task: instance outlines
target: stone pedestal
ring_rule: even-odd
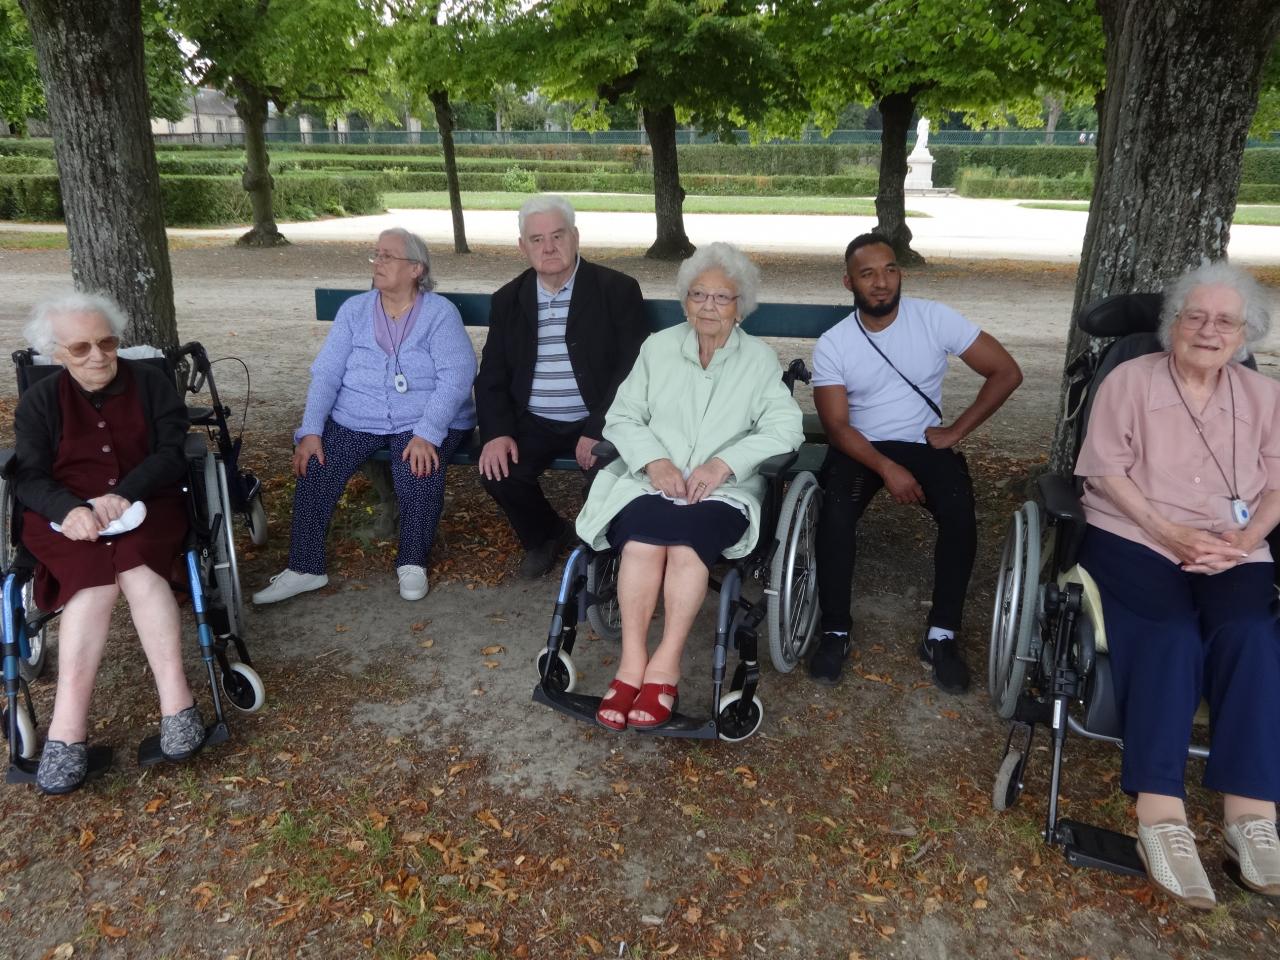
[[[932,171],[934,159],[927,148],[929,133],[929,121],[923,117],[917,125],[917,143],[907,159],[908,169],[904,186],[908,190],[933,190]]]

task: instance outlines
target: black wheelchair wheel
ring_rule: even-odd
[[[620,553],[615,551],[593,555],[587,566],[587,590],[594,599],[587,607],[587,621],[600,638],[615,642],[620,641],[622,634],[621,613],[618,599],[617,582],[620,559]]]
[[[576,688],[577,676],[576,667],[571,658],[564,650],[558,650],[557,655],[557,660],[551,667],[551,672],[547,679],[549,685],[554,692],[563,693],[570,693]],[[547,656],[547,652],[544,648],[536,657],[535,662],[539,678],[543,676]]]
[[[813,473],[801,472],[791,482],[779,513],[776,530],[778,544],[772,559],[766,595],[770,655],[775,671],[789,673],[804,658],[817,631],[819,616],[816,569],[816,530],[821,501],[821,490]]]
[[[1003,811],[1012,807],[1017,801],[1023,790],[1023,775],[1025,767],[1025,757],[1021,751],[1011,748],[1004,757],[995,777],[992,794],[992,806],[997,811]]]
[[[239,661],[230,663],[228,669],[223,672],[221,679],[223,692],[229,702],[240,711],[250,713],[258,711],[265,703],[265,687],[255,669]]]
[[[742,690],[732,690],[721,698],[718,722],[719,739],[728,742],[735,742],[746,740],[758,730],[763,722],[764,708],[758,696],[753,696],[750,702],[742,701]]]
[[[25,759],[32,759],[36,756],[38,741],[35,726],[25,705],[20,702],[16,706],[17,732],[17,755]],[[9,712],[6,707],[0,713],[0,722],[6,741],[9,734]]]
[[[997,714],[1004,719],[1012,718],[1023,689],[1029,662],[1035,661],[1031,651],[1039,618],[1039,606],[1043,525],[1041,508],[1035,501],[1027,501],[1011,518],[997,577],[990,636],[988,668],[988,692]]]
[[[57,617],[47,619],[41,629],[27,632],[27,640],[29,655],[19,659],[19,672],[23,679],[30,684],[41,677],[46,669],[48,654],[57,635]],[[28,580],[23,586],[22,593],[23,607],[28,620],[36,616],[44,616],[34,606],[34,580]]]

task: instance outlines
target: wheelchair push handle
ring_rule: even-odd
[[[812,379],[812,374],[805,363],[803,359],[797,358],[791,361],[784,372],[782,378],[790,392],[794,392],[794,386],[797,381],[809,384]]]

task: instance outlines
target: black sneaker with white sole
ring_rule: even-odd
[[[832,686],[836,685],[841,678],[843,668],[851,647],[851,637],[847,634],[825,633],[820,636],[818,645],[809,662],[809,674],[813,680],[822,684]]]
[[[954,637],[937,640],[931,640],[926,637],[920,644],[919,655],[922,662],[932,667],[933,681],[938,688],[950,694],[962,694],[968,691],[970,683],[969,669],[960,654],[958,641]]]

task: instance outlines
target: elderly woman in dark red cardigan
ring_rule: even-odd
[[[126,322],[118,307],[102,296],[76,294],[41,303],[25,331],[29,344],[65,367],[61,373],[38,380],[23,395],[16,411],[16,496],[22,508],[22,543],[37,560],[35,599],[41,610],[61,610],[58,650],[58,681],[53,713],[36,780],[44,793],[67,793],[81,786],[87,771],[86,722],[96,675],[106,644],[112,610],[122,592],[157,684],[161,708],[161,750],[168,759],[185,759],[204,744],[204,726],[182,667],[178,608],[167,578],[187,533],[187,515],[180,484],[186,470],[182,447],[189,426],[185,407],[172,381],[151,366],[117,358],[117,347]]]

